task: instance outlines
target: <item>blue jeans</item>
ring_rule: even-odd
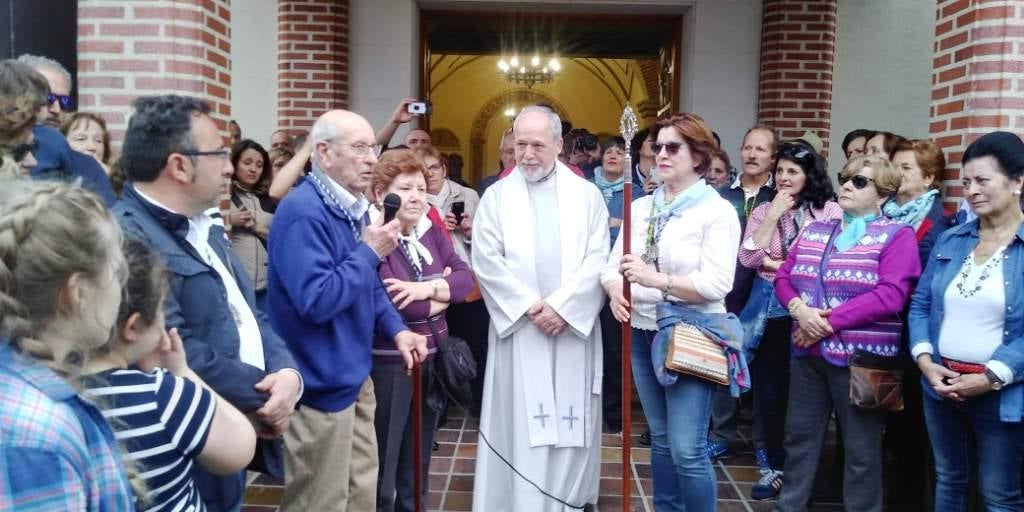
[[[1024,510],[1021,482],[1022,463],[1024,463],[1024,423],[999,421],[1000,393],[992,391],[963,402],[935,399],[927,395],[923,399],[926,422],[934,456],[937,479],[935,501],[935,512],[968,511],[968,482],[972,467],[978,467],[979,488],[984,499],[986,512]],[[974,432],[977,451],[972,450],[969,432]]]
[[[692,512],[715,511],[717,488],[715,474],[706,453],[707,427],[710,420],[712,395],[716,384],[696,377],[680,375],[676,383],[668,387],[659,384],[654,374],[651,358],[651,346],[656,332],[633,328],[632,373],[651,433],[651,461],[654,492],[653,502],[657,512],[685,511]]]

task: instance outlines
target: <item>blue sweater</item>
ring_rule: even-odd
[[[301,403],[326,412],[336,412],[347,408],[357,400],[360,388],[369,375],[372,364],[371,350],[375,334],[390,339],[406,327],[386,292],[378,275],[379,258],[369,246],[356,240],[345,215],[336,205],[326,203],[312,180],[306,180],[287,195],[279,205],[271,225],[268,247],[268,309],[273,329],[282,335],[291,351],[303,376],[305,388]]]

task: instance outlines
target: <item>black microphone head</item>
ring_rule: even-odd
[[[384,216],[384,222],[385,224],[393,220],[398,210],[401,206],[401,199],[396,193],[388,193],[383,200]]]

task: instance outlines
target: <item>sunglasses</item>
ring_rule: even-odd
[[[73,102],[71,96],[60,95],[52,93],[47,94],[47,105],[52,105],[55,101],[59,101],[60,107],[64,110],[71,110],[73,107]]]
[[[10,147],[10,152],[13,159],[16,163],[20,163],[23,160],[30,154],[36,154],[38,147],[38,141],[34,141],[29,143],[20,144]]]
[[[799,145],[793,144],[783,144],[775,155],[775,159],[794,159],[801,160],[811,155],[811,152],[807,149]]]
[[[838,179],[840,186],[844,185],[846,182],[851,181],[854,187],[859,190],[865,188],[869,183],[874,182],[874,180],[865,176],[861,175],[848,176],[840,175]]]
[[[651,144],[652,151],[657,155],[661,153],[662,149],[665,149],[670,156],[675,156],[680,151],[684,144],[679,142],[663,143],[659,143],[655,142]]]

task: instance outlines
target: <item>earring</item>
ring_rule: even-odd
[[[1015,195],[1021,195],[1021,190],[1014,190],[1013,193]]]

